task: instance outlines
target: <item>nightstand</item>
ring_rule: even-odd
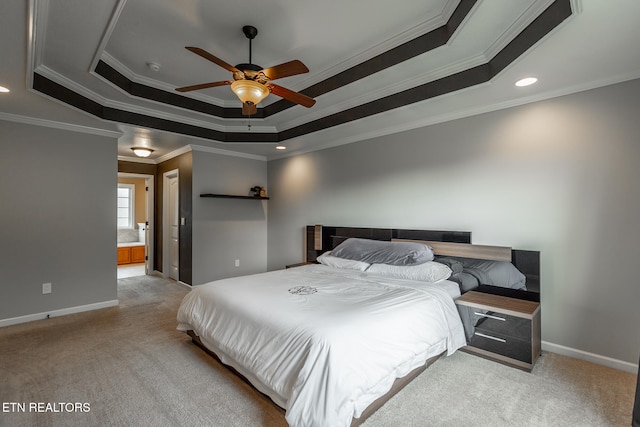
[[[456,305],[464,307],[470,307],[477,321],[474,334],[463,349],[468,352],[525,370],[531,371],[541,352],[540,303],[481,292],[471,291],[464,294],[456,300]]]
[[[294,264],[290,264],[285,266],[286,269],[302,266],[312,264],[317,264],[316,262],[312,262],[306,261],[304,262],[296,263]]]

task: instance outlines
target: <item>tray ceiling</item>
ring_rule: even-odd
[[[565,68],[553,70],[553,63],[563,63],[563,56],[582,58],[591,52],[607,51],[596,44],[581,52],[567,51],[574,35],[585,31],[584,25],[595,22],[602,6],[567,0],[405,0],[399,8],[397,3],[367,0],[310,2],[236,0],[232,6],[223,1],[125,0],[103,0],[99,2],[31,0],[27,15],[27,89],[94,119],[92,125],[120,133],[119,154],[130,156],[130,147],[142,143],[151,146],[157,159],[187,144],[269,158],[284,155],[275,151],[275,145],[286,145],[288,153],[307,151],[394,132],[556,95],[569,86]],[[277,84],[316,98],[316,105],[307,109],[270,94],[259,106],[257,115],[250,118],[240,115],[240,103],[227,85],[184,94],[175,91],[176,87],[231,78],[229,72],[186,50],[185,46],[199,46],[231,64],[248,62],[249,44],[242,31],[242,25],[255,25],[259,32],[252,46],[253,62],[265,68],[297,58],[308,66],[310,73],[277,80]],[[580,71],[582,88],[605,84],[606,65]],[[638,53],[633,54],[615,75],[607,74],[611,82],[638,77]],[[515,89],[512,82],[531,73],[543,81],[534,89]],[[633,37],[639,31],[623,26],[617,37]],[[608,11],[618,5],[638,10],[630,1],[613,1]],[[548,69],[554,76],[543,74]]]

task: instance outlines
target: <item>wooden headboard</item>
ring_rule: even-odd
[[[307,261],[313,262],[321,254],[334,248],[343,241],[352,237],[389,241],[416,241],[424,243],[432,247],[437,256],[450,256],[510,262],[527,277],[527,292],[522,298],[539,301],[540,293],[540,255],[539,251],[511,249],[512,247],[479,245],[471,244],[471,232],[431,230],[416,230],[381,228],[343,227],[310,225],[306,227],[306,249]],[[502,293],[511,291],[489,287],[480,289],[481,291]]]
[[[494,246],[478,245],[462,243],[431,241],[421,241],[406,239],[392,239],[392,241],[406,241],[422,243],[426,244],[434,249],[434,254],[440,256],[449,256],[482,259],[498,261],[512,261],[512,247]]]

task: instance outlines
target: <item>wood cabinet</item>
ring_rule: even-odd
[[[122,247],[117,247],[117,261],[118,265],[121,265],[135,263],[141,263],[145,262],[145,246],[126,246]]]
[[[531,371],[541,351],[540,303],[536,302],[485,293],[471,291],[464,294],[456,300],[456,305],[471,307],[477,320],[473,336],[468,341],[467,345],[463,350],[513,366],[524,370]]]
[[[143,263],[145,260],[145,247],[143,246],[132,246],[131,249],[131,263]]]

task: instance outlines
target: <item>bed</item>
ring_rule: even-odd
[[[448,265],[430,260],[424,261],[422,246],[432,248],[424,242],[408,241],[398,234],[356,237],[365,229],[329,230],[324,246],[321,238],[307,237],[307,264],[298,267],[221,280],[195,287],[185,298],[178,312],[178,329],[187,332],[195,342],[236,372],[285,411],[285,417],[290,426],[353,426],[361,423],[391,396],[440,356],[451,354],[466,344],[465,328],[454,302],[461,292],[461,283],[447,279],[453,274]],[[371,248],[361,248],[377,240],[393,246],[392,255],[385,248],[381,256],[377,243]],[[470,235],[450,234],[435,236],[441,240],[470,240]],[[340,254],[341,247],[359,244]],[[356,253],[356,259],[349,258],[349,252]],[[408,237],[425,237],[425,233]],[[426,237],[435,238],[429,231]]]

